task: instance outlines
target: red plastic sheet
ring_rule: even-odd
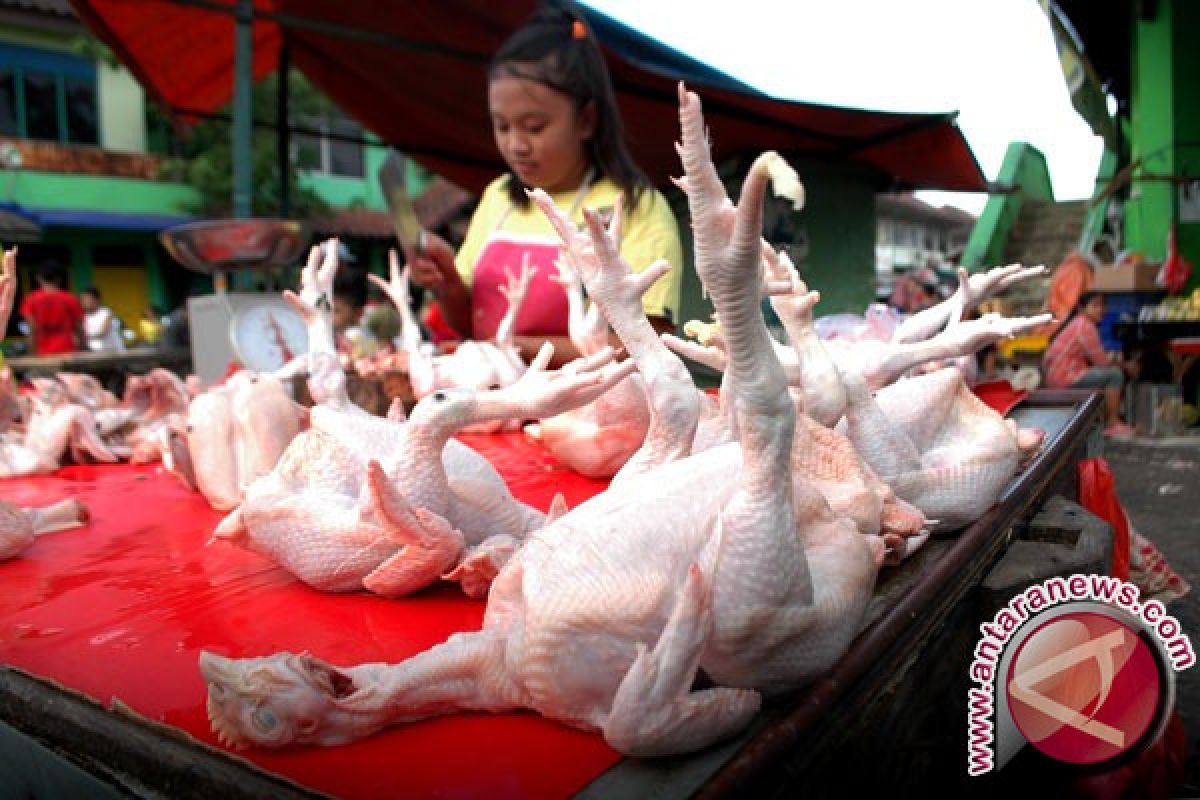
[[[1001,415],[1006,416],[1029,395],[1027,391],[1015,389],[1008,380],[997,380],[976,384],[972,389],[974,393],[990,407]]]
[[[105,704],[115,697],[148,718],[177,727],[215,746],[204,709],[205,689],[196,664],[201,648],[236,657],[305,650],[336,664],[402,660],[440,642],[455,632],[479,629],[485,604],[464,598],[455,586],[441,586],[404,600],[386,600],[364,594],[334,595],[313,591],[261,557],[223,543],[204,545],[221,515],[159,467],[117,466],[67,467],[51,477],[3,481],[0,496],[21,505],[46,503],[76,495],[91,507],[94,520],[85,528],[43,536],[24,555],[0,565],[0,660],[84,693]],[[566,796],[578,790],[620,758],[599,736],[576,731],[528,712],[498,715],[456,715],[396,728],[347,746],[273,752],[253,749],[242,753],[249,760],[311,788],[346,798],[421,796],[512,798]],[[544,509],[559,490],[573,506],[606,486],[561,469],[542,449],[517,434],[463,437],[498,466],[517,497]]]

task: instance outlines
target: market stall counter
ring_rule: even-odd
[[[864,631],[832,673],[802,692],[769,705],[741,738],[693,756],[653,760],[623,759],[598,736],[580,732],[530,713],[461,714],[388,729],[364,740],[338,747],[230,752],[218,745],[205,711],[206,690],[196,664],[201,648],[234,658],[304,650],[339,665],[402,660],[441,642],[454,632],[479,629],[485,607],[448,584],[402,600],[317,593],[258,555],[207,539],[221,516],[159,466],[66,467],[53,476],[5,481],[4,499],[19,504],[43,503],[66,496],[78,497],[92,508],[92,522],[84,528],[43,537],[21,557],[0,566],[0,717],[104,780],[132,792],[180,797],[439,796],[507,798],[644,796],[652,786],[662,797],[723,796],[803,764],[822,748],[839,746],[838,728],[905,682],[914,657],[998,559],[1024,520],[1052,493],[1070,494],[1074,467],[1100,427],[1096,397],[1078,392],[1036,393],[1012,413],[1022,423],[1048,429],[1047,445],[985,517],[954,537],[936,539],[902,567],[884,570]],[[606,486],[570,473],[519,433],[461,437],[493,462],[517,497],[544,510],[559,491],[573,507]]]

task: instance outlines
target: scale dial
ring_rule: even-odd
[[[270,372],[280,369],[294,358],[308,352],[307,328],[301,316],[279,297],[265,296],[261,300],[244,301],[231,318],[230,325],[230,339],[234,354],[245,368],[258,372]]]

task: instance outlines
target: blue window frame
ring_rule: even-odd
[[[91,61],[68,54],[0,42],[0,135],[65,143],[98,144],[98,113],[95,66]]]

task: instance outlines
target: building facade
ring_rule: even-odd
[[[199,218],[200,195],[181,178],[178,163],[169,157],[170,129],[162,116],[154,113],[141,86],[125,68],[114,65],[75,16],[67,0],[0,0],[0,244],[20,246],[21,289],[30,288],[33,269],[44,260],[56,260],[68,268],[70,290],[96,287],[128,328],[135,329],[137,320],[150,307],[165,311],[180,305],[189,294],[209,292],[211,280],[178,266],[157,240],[162,229]],[[311,189],[329,208],[310,223],[316,236],[341,235],[366,266],[382,269],[392,228],[375,175],[387,154],[385,146],[368,144],[372,137],[357,124],[337,114],[295,121],[310,133],[292,136],[291,155],[299,171],[299,187]],[[413,167],[409,173],[414,186],[421,187],[426,177]],[[7,334],[15,334],[18,320],[14,319]]]

